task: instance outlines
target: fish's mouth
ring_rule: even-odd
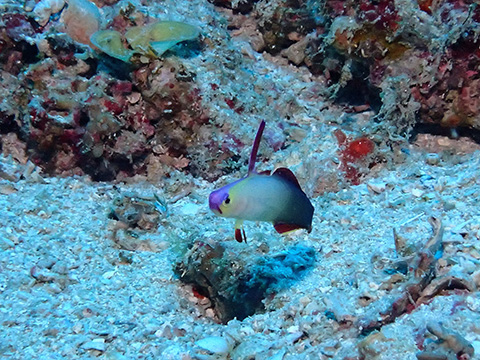
[[[210,209],[216,214],[218,215],[222,215],[222,211],[221,210],[218,206],[219,205],[210,205]]]
[[[219,204],[214,201],[213,200],[211,195],[209,198],[209,207],[214,213],[218,215],[222,215],[222,212],[219,206]]]

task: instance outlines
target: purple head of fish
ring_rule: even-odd
[[[245,179],[240,179],[238,180],[233,182],[219,189],[212,192],[209,196],[209,206],[212,211],[216,214],[218,215],[222,215],[222,212],[220,208],[220,205],[228,198],[231,188],[238,183]]]
[[[229,190],[224,187],[219,189],[212,192],[209,197],[209,206],[212,211],[217,214],[222,214],[222,212],[220,208],[220,206],[223,202],[228,196],[228,191]]]

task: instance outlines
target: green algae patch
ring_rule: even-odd
[[[145,54],[149,52],[150,41],[149,36],[150,31],[149,26],[136,26],[131,28],[125,33],[125,37],[129,45],[138,52]]]
[[[198,28],[185,23],[173,21],[162,21],[144,26],[138,26],[130,28],[124,35],[114,30],[101,30],[94,33],[91,37],[91,43],[96,47],[110,56],[121,60],[125,62],[129,62],[133,54],[137,54],[158,57],[177,44],[184,41],[193,40],[199,36],[200,32]],[[124,39],[132,49],[127,49],[124,44]]]
[[[170,21],[166,21],[164,22],[160,22],[152,25],[150,31],[150,39],[151,37],[150,45],[154,52],[159,56],[160,56],[166,51],[178,43],[181,42],[196,39],[199,35],[199,30],[194,26],[185,23]]]
[[[92,35],[90,39],[92,44],[96,47],[110,56],[121,60],[128,63],[134,52],[135,51],[125,48],[122,39],[122,35],[118,32],[114,30],[99,30]]]
[[[198,37],[200,33],[197,27],[185,23],[173,21],[163,21],[140,27],[134,27],[128,30],[125,36],[128,42],[132,48],[142,53],[146,53],[150,50],[153,50],[156,55],[160,56],[172,47],[180,42],[185,41],[192,40]]]

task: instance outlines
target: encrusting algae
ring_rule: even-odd
[[[91,37],[91,41],[93,45],[110,56],[128,62],[134,53],[138,53],[143,55],[160,56],[172,47],[177,44],[184,41],[192,40],[198,37],[200,33],[198,28],[185,23],[173,21],[161,21],[149,25],[132,27],[125,33],[125,39],[132,50],[125,48],[122,35],[118,32],[114,30],[101,30],[94,33]]]
[[[199,30],[194,26],[185,23],[173,21],[163,21],[140,27],[134,27],[128,30],[125,36],[129,44],[135,49],[141,49],[144,51],[148,51],[149,47],[159,56],[178,43],[184,41],[193,40],[199,36]]]
[[[121,34],[114,30],[101,30],[96,32],[92,35],[90,39],[92,44],[96,47],[110,56],[116,58],[125,62],[129,61],[134,52],[125,48],[123,43]]]

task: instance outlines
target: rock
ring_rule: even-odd
[[[480,289],[480,270],[476,270],[471,276],[472,280],[475,285],[477,289]]]
[[[424,191],[420,190],[422,189],[415,188],[411,190],[411,193],[413,196],[418,198],[423,196],[424,195]]]
[[[425,162],[429,165],[438,165],[440,162],[440,158],[438,154],[434,153],[428,153],[425,158]]]
[[[250,337],[235,348],[231,355],[233,359],[246,360],[250,359],[254,359],[258,356],[256,355],[266,352],[271,349],[273,345],[271,341],[262,336]]]
[[[379,194],[385,191],[386,187],[386,182],[372,181],[367,184],[367,189],[371,192],[377,194]]]
[[[282,51],[282,55],[286,57],[290,61],[296,65],[298,66],[299,65],[304,61],[305,57],[305,53],[309,40],[308,36],[303,38],[303,39],[293,44],[286,49]]]
[[[221,355],[226,355],[231,349],[231,342],[223,337],[217,336],[211,336],[198,340],[195,344],[202,349],[212,354]]]
[[[98,338],[91,341],[87,342],[82,345],[82,348],[88,350],[95,350],[103,352],[106,350],[106,346],[105,341],[103,338]]]
[[[102,276],[104,276],[102,277],[106,279],[110,279],[115,275],[115,271],[109,271],[105,272]]]

